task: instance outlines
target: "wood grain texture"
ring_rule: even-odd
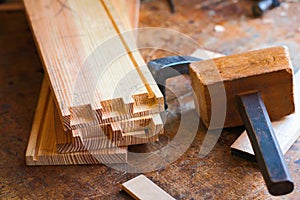
[[[138,28],[139,15],[140,9],[140,0],[131,0],[128,4],[128,1],[120,0],[110,0],[111,3],[114,7],[121,18],[125,27],[129,30]]]
[[[295,111],[293,93],[293,72],[287,48],[281,47],[274,47],[265,49],[213,59],[208,61],[199,62],[191,64],[190,71],[193,89],[195,90],[198,105],[197,109],[200,114],[202,120],[208,128],[211,116],[212,108],[210,96],[212,91],[215,94],[221,93],[222,88],[217,84],[223,84],[226,92],[227,105],[226,117],[224,127],[231,127],[238,126],[243,124],[238,112],[236,100],[236,95],[242,93],[253,91],[260,91],[271,119],[272,120],[277,120]],[[213,106],[219,106],[224,103],[216,99],[216,104]],[[222,127],[211,127],[209,128],[220,128]]]
[[[8,104],[9,108],[1,108],[1,143],[0,147],[1,151],[1,186],[0,199],[47,199],[63,199],[67,197],[71,199],[85,198],[92,199],[109,199],[128,200],[133,199],[124,192],[120,192],[120,188],[116,184],[125,182],[138,175],[113,170],[103,165],[84,166],[28,167],[24,165],[24,153],[37,102],[38,94],[42,81],[41,66],[33,44],[31,34],[28,30],[23,12],[10,12],[5,15],[0,12],[2,46],[0,55],[1,75],[1,105]],[[286,43],[289,47],[294,66],[300,66],[300,44],[300,35],[294,25],[298,23],[300,15],[300,3],[288,3],[289,7],[285,12],[287,16],[281,17],[282,7],[271,10],[262,18],[251,19],[249,10],[253,1],[240,1],[236,3],[229,1],[201,1],[197,0],[187,1],[175,1],[177,10],[175,14],[170,13],[166,0],[153,0],[149,1],[142,1],[142,6],[140,22],[141,27],[161,27],[174,29],[187,34],[205,47],[220,52],[228,54],[247,51],[254,48],[265,47],[271,44]],[[162,170],[155,171],[145,174],[148,178],[161,187],[176,199],[272,199],[265,188],[260,172],[255,163],[248,162],[230,155],[229,148],[241,132],[241,128],[233,129],[225,129],[213,151],[206,158],[198,159],[199,151],[206,131],[202,124],[193,144],[181,158]],[[299,165],[300,151],[300,137],[297,143],[289,150],[285,156],[297,187],[300,187]],[[190,91],[189,83],[185,82],[180,76],[167,82],[183,99],[187,110],[193,109],[193,96],[185,97]],[[172,137],[177,131],[176,125],[180,123],[180,115],[174,119],[169,120],[169,126],[166,126],[166,134],[160,138],[159,144],[164,144],[165,138]],[[149,50],[142,53],[145,59],[152,59],[162,57],[162,52],[158,51],[151,54]],[[168,108],[170,112],[176,113],[182,108],[168,96],[169,104],[174,106]],[[213,32],[213,26],[219,21],[221,16],[221,23],[226,29],[223,33]],[[286,196],[287,199],[299,199],[300,191],[296,190],[291,194]],[[166,41],[164,46],[178,44],[175,37]],[[192,52],[187,50],[181,53],[187,55]],[[210,10],[215,11],[216,15],[212,15]],[[146,145],[154,147],[157,143]],[[144,39],[153,40],[153,36]]]
[[[109,1],[86,0],[68,0],[63,2],[48,0],[24,0],[24,4],[39,52],[46,72],[49,77],[55,98],[65,129],[69,129],[115,121],[159,112],[163,110],[163,97],[138,51],[130,51],[136,47],[134,37],[130,34],[125,37],[119,33],[128,30],[123,24],[117,12]]]
[[[101,154],[105,154],[105,149],[114,149],[118,147],[124,148],[124,146],[143,144],[158,141],[159,135],[163,134],[163,124],[159,115],[141,117],[136,120],[134,119],[126,120],[115,130],[111,129],[112,125],[111,124],[99,125],[92,127],[87,127],[80,129],[64,131],[60,120],[59,119],[58,112],[53,103],[53,98],[49,88],[47,79],[44,79],[42,87],[38,107],[37,105],[36,118],[32,126],[32,133],[35,132],[42,131],[40,129],[45,126],[49,129],[49,134],[55,134],[54,140],[55,146],[54,150],[58,153],[72,153],[81,152],[85,154],[87,153],[82,151],[90,151],[92,155],[100,153],[95,151],[101,150]],[[36,149],[29,147],[34,146],[40,146],[40,140],[38,134],[31,134],[31,138],[28,145],[27,155],[32,155],[36,153]],[[93,162],[90,160],[85,164],[95,164],[99,162]],[[47,153],[44,157],[44,161],[48,155],[50,160],[52,158]],[[50,139],[50,145],[52,149],[52,140]],[[48,145],[46,139],[44,145]],[[64,163],[67,164],[77,164],[75,163]],[[53,109],[52,113],[50,109]],[[49,137],[54,137],[50,135]],[[49,152],[50,148],[48,148]],[[125,132],[130,131],[132,132]]]
[[[54,112],[55,108],[54,103],[49,97],[49,92],[47,91],[47,87],[45,87],[46,81],[44,81],[39,100],[35,116],[33,123],[27,148],[26,153],[26,165],[58,165],[81,164],[88,164],[111,163],[125,163],[127,160],[127,147],[114,148],[110,148],[88,151],[71,153],[61,154],[57,152],[56,147],[56,136],[55,132],[60,130],[55,130],[54,117]],[[63,132],[63,128],[59,131]]]
[[[147,115],[142,117],[138,117],[120,121],[98,125],[80,128],[74,130],[70,130],[71,133],[73,137],[79,137],[82,139],[99,137],[103,137],[104,136],[110,139],[120,139],[125,135],[132,132],[137,131],[146,130],[147,128],[149,136],[152,136],[160,133],[163,132],[163,123],[159,114],[155,114],[153,115]]]
[[[155,135],[150,137],[147,137],[143,131],[138,131],[134,136],[128,135],[130,136],[124,136],[122,140],[112,141],[104,137],[105,138],[92,138],[86,139],[83,141],[78,137],[70,137],[67,135],[62,135],[61,133],[61,137],[65,137],[61,139],[61,143],[57,143],[56,146],[58,152],[61,153],[68,153],[85,151],[98,150],[98,149],[111,148],[127,146],[133,145],[144,144],[151,142],[157,142],[159,139],[159,135]]]
[[[300,125],[299,121],[300,115],[300,73],[297,73],[294,78],[295,82],[294,88],[295,94],[295,113],[287,116],[278,121],[272,122],[272,124],[276,136],[282,151],[284,155],[291,147],[300,136]],[[233,154],[237,154],[238,156],[252,160],[254,159],[254,153],[248,137],[245,130],[241,135],[231,146],[231,150]]]
[[[56,142],[58,152],[63,153],[69,152],[73,152],[87,150],[93,150],[106,148],[110,148],[135,145],[141,144],[145,144],[151,142],[156,142],[159,140],[159,136],[164,132],[162,131],[153,135],[149,134],[148,129],[145,130],[137,131],[132,132],[124,133],[122,137],[116,138],[111,139],[105,136],[86,138],[82,138],[78,136],[74,137],[66,132],[62,133],[63,132],[57,132],[57,144]]]
[[[106,148],[112,148],[132,145],[143,144],[151,142],[155,142],[159,140],[159,135],[163,133],[163,124],[157,124],[153,125],[148,122],[148,128],[145,128],[145,125],[141,124],[138,129],[131,132],[123,132],[122,130],[115,132],[109,131],[110,135],[106,134],[106,129],[100,128],[99,129],[99,125],[95,127],[91,127],[64,132],[61,131],[62,129],[60,121],[58,120],[59,118],[56,113],[55,117],[56,137],[56,143],[57,151],[60,153],[78,152],[79,151],[94,150]],[[74,132],[76,133],[74,137]]]
[[[148,132],[147,133],[148,136],[152,136],[163,133],[163,123],[160,114],[149,115],[145,116],[128,119],[123,120],[115,122],[102,124],[100,125],[95,125],[87,127],[78,128],[74,130],[69,130],[65,132],[71,137],[80,137],[82,140],[91,138],[104,137],[115,141],[125,139],[122,137],[129,136],[134,136],[136,130],[138,135],[142,134],[140,131]],[[47,100],[50,101],[54,100],[49,87],[48,84],[47,78],[45,78],[42,87],[41,91],[44,93],[44,96],[47,96]],[[59,131],[63,128],[60,123],[57,116],[55,115],[56,124],[55,122],[56,127]],[[58,136],[61,134],[57,135]]]
[[[122,184],[122,189],[132,196],[134,199],[139,200],[154,200],[152,199],[159,200],[175,200],[175,198],[174,198],[167,193],[146,177],[144,175],[140,175]]]

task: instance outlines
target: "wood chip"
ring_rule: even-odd
[[[122,184],[122,189],[132,196],[134,199],[139,200],[173,200],[175,199],[159,187],[146,177],[144,175],[140,175]]]

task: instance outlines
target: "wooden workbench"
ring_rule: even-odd
[[[31,199],[62,199],[69,198],[82,199],[82,197],[100,199],[131,199],[128,195],[120,191],[120,184],[138,175],[120,171],[101,165],[79,166],[58,166],[26,167],[24,154],[43,76],[43,71],[23,10],[9,12],[0,12],[1,25],[0,34],[0,156],[0,199],[22,198]],[[211,1],[193,0],[176,1],[176,14],[169,13],[167,1],[159,0],[144,1],[141,5],[140,27],[146,27],[150,26],[174,29],[188,35],[205,48],[227,54],[273,45],[286,44],[289,48],[294,65],[300,66],[300,22],[300,3],[288,3],[289,7],[283,6],[268,12],[262,19],[251,19],[250,6],[251,1],[223,1],[215,0]],[[199,151],[206,132],[201,124],[198,133],[190,147],[176,162],[155,171],[144,174],[176,199],[271,199],[258,168],[255,164],[230,155],[230,146],[243,130],[243,128],[229,129],[225,130],[213,150],[203,158],[199,158]],[[168,143],[176,133],[180,119],[180,109],[172,94],[168,93],[169,108],[171,113],[165,127],[166,134],[160,138],[160,142],[136,147],[132,151],[150,151]],[[297,199],[300,195],[300,138],[288,152],[285,157],[295,183],[295,191],[286,197],[290,199]],[[188,80],[178,77],[168,81],[169,87],[182,94],[182,98],[186,103],[183,111],[192,116],[197,115],[192,108],[192,97]],[[160,50],[146,50],[141,51],[146,61],[171,53]],[[191,53],[191,49],[186,48],[184,44],[171,40],[164,40],[166,46],[176,44],[181,50],[187,54]],[[215,32],[213,27],[217,24],[225,28],[225,32]],[[155,35],[150,38],[144,38],[143,42],[149,40],[155,41]]]

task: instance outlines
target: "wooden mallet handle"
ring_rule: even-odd
[[[294,185],[289,172],[279,145],[273,130],[271,122],[265,106],[263,101],[259,92],[254,92],[245,94],[238,95],[238,106],[240,114],[244,122],[247,132],[249,138],[253,149],[255,153],[255,156],[268,189],[271,195],[282,195],[287,194],[293,191]]]

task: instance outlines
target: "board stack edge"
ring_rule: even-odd
[[[129,49],[134,47],[131,39],[125,38],[118,33],[129,29],[128,24],[124,26],[120,19],[126,19],[133,13],[125,13],[123,9],[114,9],[111,3],[118,5],[118,0],[110,1],[92,0],[88,2],[81,0],[75,2],[68,0],[64,4],[75,10],[86,19],[102,16],[101,20],[94,20],[100,28],[93,29],[88,21],[79,22],[78,17],[66,10],[61,11],[61,16],[52,16],[58,8],[56,4],[48,0],[42,0],[38,3],[34,0],[23,0],[28,17],[46,74],[42,86],[26,152],[26,165],[54,165],[114,163],[127,163],[127,146],[158,141],[159,135],[163,133],[163,124],[159,114],[163,109],[163,98],[151,74],[147,68],[139,52],[133,52]],[[100,98],[97,103],[91,102],[87,98],[73,106],[72,94],[69,90],[70,86],[77,87],[73,80],[76,75],[86,78],[87,74],[72,69],[82,67],[75,64],[83,61],[81,56],[69,48],[71,47],[77,51],[81,48],[85,49],[81,53],[86,55],[95,47],[88,42],[100,43],[103,36],[96,35],[99,31],[106,32],[119,35],[118,47],[126,49],[127,54],[123,60],[116,62],[121,66],[107,75],[102,82],[102,89],[97,87],[95,96]],[[110,86],[120,79],[118,72],[123,70],[124,74],[129,70],[133,70],[133,77],[125,81],[129,84],[123,88],[124,92],[118,90],[118,97],[110,99]],[[93,41],[87,42],[85,38],[68,41],[63,34],[79,33],[83,28]],[[128,87],[136,86],[142,86],[131,93],[128,99]],[[79,91],[86,92],[88,85],[85,81]],[[113,32],[107,30],[106,26],[113,27]],[[69,61],[70,57],[74,58],[74,61]],[[95,12],[83,12],[92,10]]]

